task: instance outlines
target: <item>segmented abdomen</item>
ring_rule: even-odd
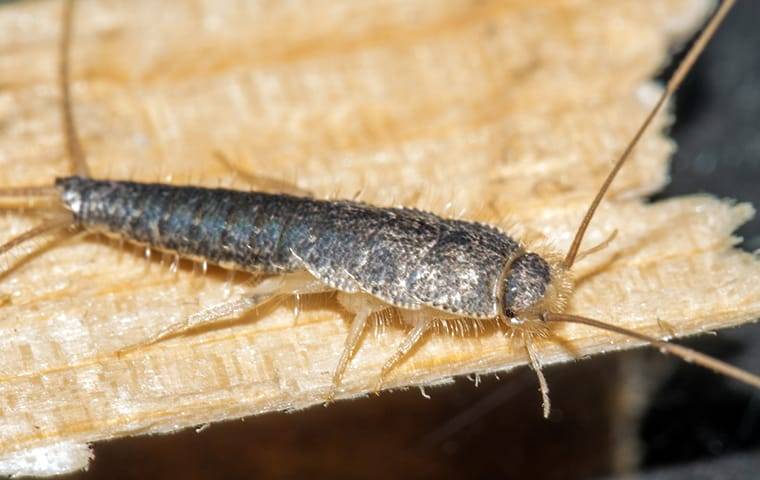
[[[404,208],[380,208],[357,202],[319,200],[285,195],[183,186],[95,180],[67,176],[56,181],[62,200],[82,227],[109,232],[151,247],[249,271],[286,272],[307,270],[325,284],[346,292],[364,291],[388,303],[405,308],[431,307],[470,316],[491,317],[498,314],[497,285],[506,266],[520,250],[518,242],[489,226],[439,217],[430,213]]]

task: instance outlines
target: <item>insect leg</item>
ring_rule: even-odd
[[[539,382],[539,387],[542,397],[543,414],[544,418],[548,418],[550,413],[551,407],[548,384],[542,371],[542,366],[531,340],[530,336],[526,335],[524,338],[524,345],[529,358],[531,368],[535,372]]]
[[[326,287],[309,276],[301,273],[267,278],[250,290],[246,295],[241,298],[211,306],[187,317],[185,320],[166,326],[146,340],[134,345],[127,346],[117,351],[118,356],[148,345],[154,344],[165,338],[179,334],[202,325],[213,324],[223,319],[242,314],[258,307],[279,296],[296,292],[305,293],[318,293],[326,291]]]
[[[390,371],[397,365],[422,338],[425,334],[434,324],[434,320],[428,319],[420,319],[404,339],[394,354],[388,360],[384,365],[380,373],[378,381],[375,387],[375,392],[382,389],[385,379]]]
[[[117,351],[117,355],[123,355],[143,347],[154,344],[167,337],[179,334],[201,325],[206,324],[212,324],[222,319],[238,314],[242,314],[259,306],[274,298],[274,294],[268,295],[251,295],[236,300],[215,305],[189,316],[183,321],[166,326],[147,339],[139,343],[125,347]]]
[[[349,333],[345,340],[344,347],[337,366],[333,374],[331,387],[326,398],[326,403],[332,402],[337,392],[337,389],[340,384],[348,363],[353,356],[357,349],[361,336],[365,329],[367,321],[372,313],[376,310],[370,306],[362,307],[356,314],[352,322]]]

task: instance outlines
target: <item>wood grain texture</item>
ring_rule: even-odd
[[[250,187],[213,156],[221,150],[243,171],[295,184],[320,196],[354,196],[382,205],[405,204],[500,225],[532,237],[542,237],[563,252],[600,180],[653,101],[656,89],[644,82],[665,59],[668,46],[689,34],[704,17],[711,2],[690,0],[656,2],[609,1],[399,2],[164,2],[158,12],[154,2],[83,1],[77,10],[73,57],[75,111],[95,177]],[[243,291],[244,275],[231,280],[221,269],[202,276],[186,262],[175,275],[159,257],[146,262],[140,251],[91,238],[64,241],[31,255],[9,258],[0,286],[3,303],[0,324],[0,457],[60,444],[75,445],[127,435],[162,432],[270,411],[302,408],[323,402],[350,320],[331,298],[309,298],[296,319],[292,300],[118,357],[115,351],[148,338],[163,326]],[[578,284],[569,311],[610,321],[654,335],[663,335],[663,324],[680,336],[722,328],[753,320],[760,315],[759,265],[753,256],[733,249],[732,231],[752,214],[752,208],[701,195],[644,206],[641,197],[662,187],[672,144],[659,132],[647,135],[593,222],[586,245],[595,245],[617,228],[620,234],[607,249],[577,264]],[[66,172],[55,84],[55,56],[60,4],[48,1],[12,4],[0,9],[0,186],[41,185]],[[439,383],[455,375],[509,370],[526,362],[523,347],[496,330],[477,335],[432,337],[392,374],[387,387]],[[392,324],[379,334],[369,333],[346,373],[341,398],[367,394],[404,331]],[[548,364],[638,344],[584,327],[562,326],[553,339],[537,346],[541,359]],[[35,224],[34,216],[10,213],[0,218],[0,235],[5,239]]]

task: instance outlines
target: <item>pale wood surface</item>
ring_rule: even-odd
[[[77,10],[73,55],[75,110],[95,176],[249,187],[213,157],[216,150],[225,152],[240,170],[295,184],[320,196],[354,196],[382,205],[405,204],[513,228],[521,235],[541,236],[563,252],[594,190],[654,98],[655,88],[641,85],[664,60],[667,46],[688,34],[701,21],[711,2],[678,0],[648,4],[627,1],[505,2],[322,2],[254,3],[225,1],[154,3],[144,2],[84,1]],[[274,410],[301,408],[322,403],[348,328],[348,316],[329,298],[309,299],[296,319],[292,301],[118,357],[114,351],[148,338],[161,327],[242,291],[244,278],[213,269],[204,277],[186,263],[175,275],[156,258],[147,263],[140,252],[94,239],[70,239],[29,258],[13,257],[1,282],[0,361],[0,456],[66,442],[71,445],[132,434],[158,432]],[[600,243],[614,228],[620,232],[609,248],[577,264],[578,285],[569,310],[654,334],[692,334],[747,322],[760,315],[757,260],[732,248],[731,232],[752,214],[752,208],[701,196],[642,206],[640,195],[658,190],[666,180],[666,161],[674,146],[659,134],[646,137],[593,223],[586,245]],[[66,175],[54,77],[59,4],[45,1],[0,7],[0,185],[46,185],[55,175]],[[523,348],[496,330],[477,335],[432,337],[390,377],[388,387],[436,383],[458,374],[507,370],[526,362]],[[342,398],[367,394],[404,331],[392,325],[367,335],[344,380]],[[633,347],[637,343],[581,327],[557,327],[555,341],[537,346],[543,363],[564,361],[594,353]],[[9,214],[0,219],[3,239],[36,223],[29,215]]]

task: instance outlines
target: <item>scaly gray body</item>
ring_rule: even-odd
[[[211,263],[252,272],[286,273],[306,270],[326,285],[344,292],[366,292],[394,306],[416,310],[424,306],[472,317],[494,317],[542,297],[549,281],[549,266],[536,254],[526,254],[518,242],[493,227],[476,223],[442,218],[430,213],[406,208],[381,208],[354,201],[328,201],[287,195],[159,184],[97,180],[67,176],[56,181],[62,200],[81,227],[110,233],[158,249],[205,260]]]

